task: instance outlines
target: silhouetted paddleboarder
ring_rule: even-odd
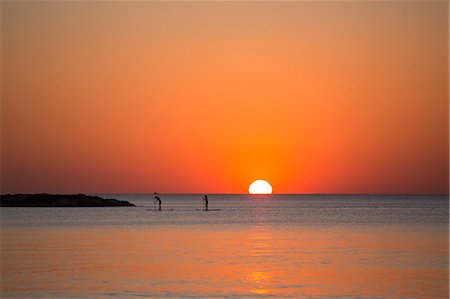
[[[208,202],[207,195],[205,195],[203,199],[205,205],[205,209],[207,212],[208,208]]]
[[[154,204],[158,202],[159,206],[159,211],[161,211],[161,201],[159,197],[158,195],[157,197],[157,193],[153,193],[156,194],[154,197],[156,199],[154,203]]]

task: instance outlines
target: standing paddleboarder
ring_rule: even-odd
[[[205,205],[205,209],[207,212],[208,208],[208,199],[206,194],[203,199]]]
[[[154,197],[156,199],[154,203],[154,204],[158,202],[159,206],[159,211],[161,211],[161,201],[158,195],[158,193],[153,193],[156,194]]]

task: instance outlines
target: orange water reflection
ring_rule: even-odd
[[[255,283],[256,284],[256,288],[250,290],[251,293],[260,294],[266,294],[270,293],[270,290],[265,288],[268,282],[270,282],[270,281],[272,277],[269,273],[260,271],[258,271],[250,273],[249,278],[250,281]]]
[[[272,236],[271,229],[266,227],[257,227],[253,229],[254,233],[250,236],[250,243],[252,246],[250,253],[251,256],[255,258],[260,258],[260,259],[273,256]],[[248,280],[250,284],[250,288],[249,292],[256,294],[267,294],[271,293],[269,287],[272,282],[272,275],[270,274],[270,270],[266,268],[261,265],[261,268],[256,268],[257,270],[250,272],[248,276]]]
[[[105,229],[92,228],[76,229],[2,229],[1,287],[3,296],[13,295],[25,297],[31,294],[40,294],[45,297],[88,296],[105,297],[114,294],[124,297],[135,295],[150,296],[236,296],[240,297],[253,296],[327,297],[334,296],[351,297],[446,298],[448,294],[448,245],[447,230],[426,229],[412,230],[405,228],[387,231],[382,229],[312,228],[280,229],[268,227],[255,227],[243,230],[192,228],[186,229],[171,228]]]

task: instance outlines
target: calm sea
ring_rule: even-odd
[[[85,208],[1,208],[1,298],[138,298],[143,297],[166,298],[256,298],[261,297],[284,298],[448,298],[449,294],[449,239],[448,234],[449,196],[349,195],[282,195],[260,196],[238,195],[208,195],[210,211],[203,211],[202,195],[160,195],[163,210],[159,212],[153,202],[153,195],[100,195],[132,202],[137,207]]]

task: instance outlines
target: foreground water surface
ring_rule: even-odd
[[[202,211],[202,195],[161,195],[163,211],[156,211],[151,195],[105,195],[105,197],[129,200],[137,207],[93,208],[2,208],[1,298],[117,298],[160,297],[175,298],[221,297],[244,298],[248,297],[299,298],[448,298],[448,196],[273,195],[269,196],[223,195],[209,195],[209,211]]]

